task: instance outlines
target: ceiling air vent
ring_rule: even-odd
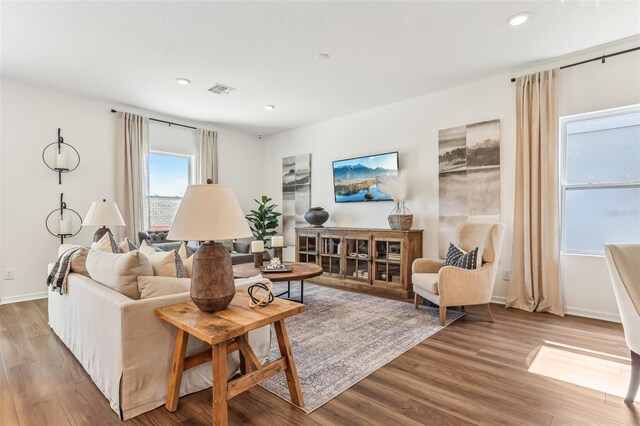
[[[227,95],[233,91],[237,90],[223,84],[217,83],[207,90],[215,94],[223,94]]]

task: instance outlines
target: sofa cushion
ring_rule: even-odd
[[[425,291],[435,294],[439,294],[438,291],[438,273],[413,273],[412,276],[412,281],[414,288],[418,288]]]
[[[190,291],[191,279],[187,278],[182,278],[158,276],[139,276],[137,280],[138,289],[140,293],[140,299],[145,299],[169,295],[182,293]]]
[[[91,249],[88,254],[86,264],[88,272],[91,278],[99,283],[108,287],[135,300],[140,299],[140,294],[138,290],[137,281],[138,276],[146,276],[153,275],[153,269],[149,260],[144,254],[139,251],[132,251],[124,254],[103,252],[103,251]]]

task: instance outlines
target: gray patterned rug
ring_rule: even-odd
[[[304,412],[310,413],[375,371],[443,328],[439,324],[438,309],[422,306],[417,312],[411,303],[392,300],[305,283],[305,301],[307,311],[286,320],[287,327],[305,400]],[[280,373],[259,385],[289,402],[289,394],[284,373]],[[274,331],[269,359],[277,359],[280,355]],[[448,310],[447,315],[447,325],[461,317],[464,313]],[[275,284],[274,294],[286,290],[286,284]],[[292,284],[292,298],[299,298],[298,284]]]

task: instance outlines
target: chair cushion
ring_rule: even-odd
[[[412,282],[414,287],[434,294],[438,294],[438,273],[413,273],[412,276]]]

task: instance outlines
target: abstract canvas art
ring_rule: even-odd
[[[482,222],[498,222],[500,217],[500,120],[492,120],[443,130],[439,131],[439,254],[441,258],[445,257],[449,243],[454,241],[456,224],[469,221]]]
[[[302,154],[283,158],[282,186],[283,196],[283,233],[285,245],[295,245],[295,226],[305,226],[304,215],[310,207],[311,199],[311,154]]]

